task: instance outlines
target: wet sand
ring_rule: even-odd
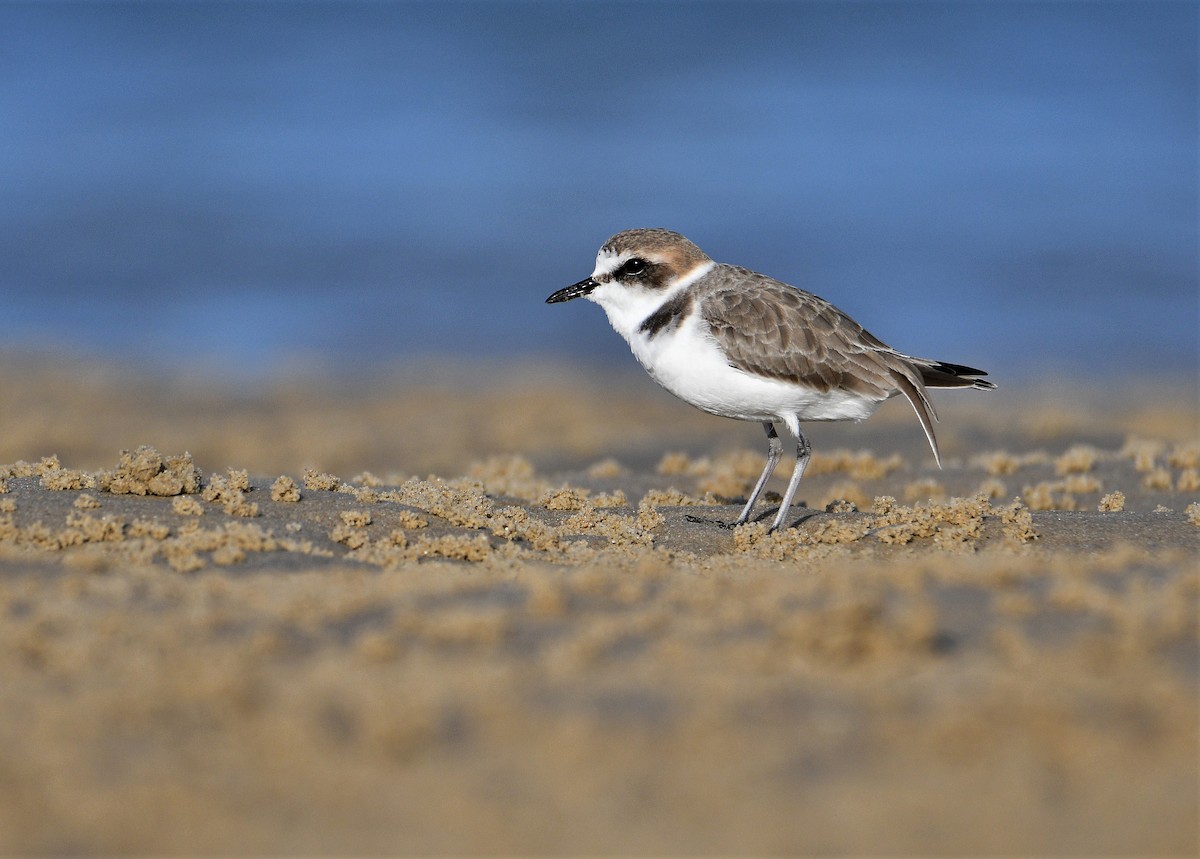
[[[442,368],[437,386],[403,373],[345,382],[282,382],[237,389],[202,379],[150,379],[127,371],[7,358],[0,374],[0,677],[0,853],[828,853],[1193,854],[1198,850],[1200,454],[1194,387],[1011,390],[938,396],[945,469],[937,470],[909,408],[890,402],[868,424],[813,427],[814,458],[791,529],[769,537],[762,524],[726,529],[763,462],[760,429],[695,413],[636,375],[602,378],[519,369],[505,376]]]

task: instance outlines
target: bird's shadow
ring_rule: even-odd
[[[736,523],[686,514],[685,519],[690,523],[706,525],[714,525],[722,529],[729,530],[737,527]],[[781,530],[795,528],[812,518],[827,512],[822,510],[800,507],[801,515],[794,521],[789,524],[785,524]],[[778,507],[766,509],[756,516],[751,517],[749,521],[757,523],[771,519],[778,511]]]

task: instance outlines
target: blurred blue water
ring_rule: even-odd
[[[453,353],[484,360],[567,355],[583,363],[632,362],[624,345],[590,303],[545,307],[545,295],[590,273],[596,248],[610,233],[632,226],[667,226],[685,233],[718,259],[747,265],[824,295],[897,348],[1019,376],[1066,370],[1086,376],[1196,369],[1200,315],[1197,274],[1197,4],[1189,2],[847,3],[39,3],[0,4],[0,305],[6,344],[141,360],[172,369],[198,363],[241,374],[266,373],[297,355],[338,369]]]

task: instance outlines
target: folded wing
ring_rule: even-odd
[[[934,455],[940,466],[940,453],[933,428],[937,415],[927,395],[926,387],[990,389],[996,386],[977,377],[987,374],[970,367],[903,355],[885,344],[836,307],[821,298],[758,273],[731,266],[721,266],[708,277],[700,310],[711,334],[731,366],[751,374],[790,382],[825,394],[839,389],[879,402],[900,392],[910,402],[923,428]]]

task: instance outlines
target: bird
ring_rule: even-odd
[[[612,327],[626,340],[637,360],[659,385],[689,404],[711,414],[761,424],[768,439],[767,463],[732,528],[747,523],[784,450],[775,425],[781,423],[796,442],[796,460],[790,480],[768,533],[778,531],[785,522],[812,452],[800,424],[813,421],[865,420],[888,398],[902,394],[915,411],[939,468],[942,461],[933,425],[937,418],[928,388],[995,389],[985,371],[958,364],[912,356],[891,348],[834,305],[816,295],[747,268],[716,262],[685,236],[665,228],[635,228],[616,233],[600,247],[592,275],[548,296],[548,305],[585,297],[603,308]]]

